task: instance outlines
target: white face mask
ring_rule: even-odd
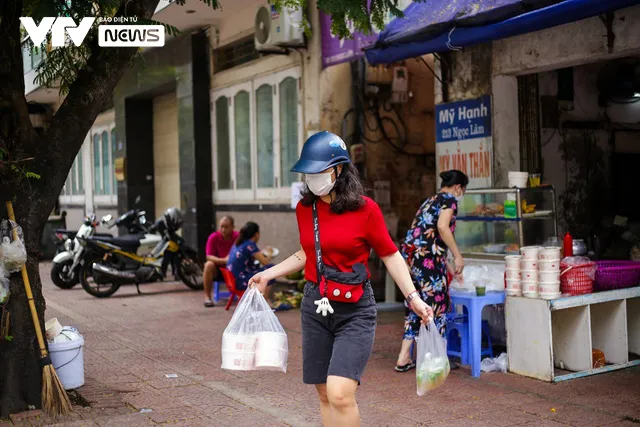
[[[336,183],[332,181],[332,173],[322,173],[318,174],[305,175],[305,181],[310,191],[317,196],[321,197],[330,194],[333,189]]]

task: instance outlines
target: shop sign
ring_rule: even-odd
[[[436,166],[438,178],[438,186],[440,186],[439,173],[457,168],[468,175],[470,180],[469,188],[490,188],[492,184],[492,140],[491,117],[491,99],[489,95],[475,99],[436,105]]]
[[[380,29],[374,28],[371,34],[367,35],[354,31],[353,25],[349,25],[348,27],[352,34],[352,39],[341,39],[331,33],[332,17],[320,11],[321,42],[322,48],[322,64],[323,68],[345,62],[349,62],[364,57],[364,53],[363,49],[373,45],[377,39]],[[398,0],[397,7],[401,10],[405,9],[414,1],[410,0]],[[385,26],[396,17],[389,12],[384,20]]]

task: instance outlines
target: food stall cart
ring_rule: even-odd
[[[510,372],[547,381],[557,382],[619,369],[640,364],[640,286],[575,296],[557,295],[543,300],[541,296],[507,296],[505,306],[506,341]],[[467,265],[505,266],[505,256],[519,254],[521,248],[533,246],[559,246],[556,215],[555,194],[553,187],[544,186],[536,188],[469,190],[460,204],[456,238]],[[492,274],[502,276],[494,266]],[[479,355],[472,351],[472,357],[479,359]]]

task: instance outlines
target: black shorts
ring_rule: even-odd
[[[316,313],[317,306],[313,302],[321,298],[318,287],[312,283],[306,283],[304,290],[304,296],[301,306],[302,347],[303,351],[303,383],[308,384],[325,384],[329,375],[352,379],[359,382],[372,352],[375,335],[377,312],[377,307],[370,283],[365,284],[364,293],[357,303],[330,302],[335,314],[329,314],[325,317],[320,313]]]

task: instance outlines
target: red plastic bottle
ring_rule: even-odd
[[[569,257],[573,256],[573,239],[569,232],[567,232],[564,237],[563,242],[563,247],[564,257]]]

